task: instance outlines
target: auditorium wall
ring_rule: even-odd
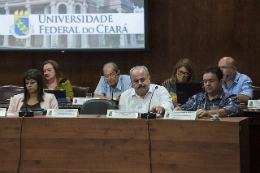
[[[161,83],[172,75],[173,67],[180,58],[189,58],[194,64],[196,72],[196,80],[201,82],[204,69],[209,66],[216,66],[220,58],[224,56],[231,56],[235,58],[238,64],[238,71],[251,77],[254,85],[260,86],[259,69],[260,62],[259,58],[260,54],[260,2],[253,0],[159,0],[149,0],[149,43],[150,51],[142,52],[74,52],[69,53],[53,52],[0,52],[0,85],[7,85],[11,84],[18,85],[22,85],[23,75],[25,71],[31,68],[41,69],[42,62],[49,59],[53,59],[59,63],[65,76],[70,79],[72,85],[90,86],[93,93],[102,73],[102,67],[104,63],[112,61],[118,64],[122,74],[128,74],[131,67],[138,65],[146,65],[150,71],[152,82],[157,82]]]

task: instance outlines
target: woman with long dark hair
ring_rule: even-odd
[[[8,112],[8,113],[12,113],[20,111],[30,110],[42,108],[43,109],[58,109],[58,103],[54,95],[53,94],[43,93],[43,79],[42,75],[40,71],[36,69],[31,69],[25,72],[23,81],[24,85],[24,93],[22,94],[15,95],[12,100],[9,107]]]

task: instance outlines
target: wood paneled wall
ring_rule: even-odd
[[[73,85],[90,86],[93,93],[102,73],[102,67],[104,63],[111,61],[117,63],[124,74],[129,73],[130,68],[136,65],[146,65],[150,72],[153,82],[162,82],[171,76],[173,67],[178,60],[182,58],[189,58],[194,64],[196,72],[197,81],[201,81],[204,69],[209,66],[215,66],[221,57],[226,56],[230,56],[234,57],[238,64],[238,68],[239,72],[249,75],[253,81],[253,85],[260,86],[260,78],[258,73],[260,62],[259,58],[260,54],[260,1],[252,0],[159,0],[149,0],[149,43],[150,51],[144,52],[92,52],[78,53],[28,52],[0,52],[0,85],[7,85],[9,84],[22,85],[22,78],[25,71],[31,68],[36,68],[41,69],[41,65],[43,61],[50,59],[56,60],[62,68],[64,73],[71,81]]]

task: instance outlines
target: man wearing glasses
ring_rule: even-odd
[[[222,88],[223,78],[223,74],[220,68],[218,67],[210,67],[205,70],[203,77],[203,81],[205,89],[205,93],[200,93],[196,94],[193,96],[183,105],[174,109],[176,111],[184,110],[189,111],[197,111],[197,114],[199,118],[204,117],[210,117],[212,116],[212,112],[210,109],[211,106],[218,106],[219,108],[218,113],[219,111],[219,117],[232,116],[234,116],[240,113],[240,104],[237,95],[230,93],[224,92]]]
[[[119,100],[121,94],[125,91],[131,88],[132,88],[130,77],[127,75],[120,75],[120,71],[118,67],[115,63],[111,62],[108,62],[110,63],[106,63],[103,67],[103,70],[104,76],[102,76],[94,93],[94,97],[97,97],[101,99],[106,99],[111,100],[113,96],[114,101],[115,100]]]
[[[233,93],[239,96],[240,103],[247,103],[248,100],[252,99],[253,92],[252,89],[252,80],[247,76],[238,72],[237,71],[237,64],[235,60],[231,57],[224,57],[219,61],[218,65],[222,71],[224,76],[223,78],[224,80],[222,87],[226,93],[227,92]]]

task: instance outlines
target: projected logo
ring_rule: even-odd
[[[29,17],[28,10],[25,11],[25,13],[22,9],[19,13],[17,9],[14,14],[14,26],[13,24],[10,28],[10,33],[15,37],[19,39],[24,39],[30,37],[34,31],[32,25],[29,25]]]

